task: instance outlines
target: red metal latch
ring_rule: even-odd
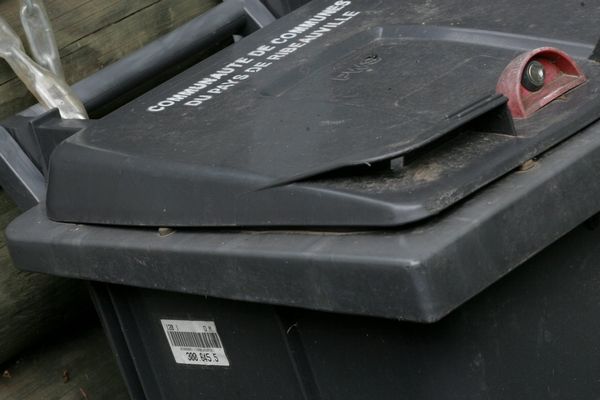
[[[513,60],[504,70],[497,84],[496,91],[508,98],[508,106],[514,118],[527,118],[541,108],[572,89],[584,83],[587,79],[582,71],[570,56],[558,49],[549,47],[543,47],[522,54]]]

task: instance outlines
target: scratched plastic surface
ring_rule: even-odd
[[[415,1],[315,1],[247,37],[147,93],[66,140],[55,151],[49,177],[48,214],[54,220],[129,225],[180,226],[396,226],[431,217],[580,130],[600,116],[600,65],[587,59],[594,46],[584,42],[566,42],[570,35],[548,39],[535,35],[553,33],[543,17],[536,18],[537,30],[528,30],[524,17],[491,1],[481,2],[491,18],[458,26],[454,22],[465,11],[442,0],[426,15],[416,15]],[[515,129],[498,131],[493,122],[502,119],[502,98],[494,97],[497,81],[505,67],[524,50],[546,46],[558,47],[575,58],[590,80],[526,120],[515,121]],[[496,22],[517,18],[513,34],[506,33]],[[398,157],[391,168],[385,163]],[[433,19],[442,26],[429,26]]]

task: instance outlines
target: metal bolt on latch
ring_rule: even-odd
[[[535,60],[528,63],[523,74],[522,85],[528,90],[534,92],[539,90],[544,86],[545,76],[545,72],[544,67],[539,61],[535,61]]]

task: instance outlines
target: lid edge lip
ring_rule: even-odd
[[[8,227],[8,240],[18,265],[22,268],[84,279],[112,282],[111,275],[126,268],[130,273],[130,285],[150,288],[148,279],[167,268],[172,272],[209,271],[223,273],[230,267],[248,274],[249,291],[232,290],[225,275],[218,291],[194,283],[186,280],[185,292],[239,300],[297,306],[310,309],[431,323],[441,319],[598,211],[597,199],[600,194],[600,185],[588,171],[600,166],[600,125],[596,124],[540,159],[543,168],[535,168],[521,174],[514,174],[485,189],[481,196],[472,199],[427,229],[386,234],[332,235],[289,234],[269,231],[268,236],[245,233],[180,232],[161,238],[152,231],[54,223],[46,219],[41,205],[19,217]],[[288,293],[263,293],[264,288],[251,283],[264,274],[278,273],[297,274],[297,285],[314,285],[314,268],[318,268],[320,277],[336,281],[336,287],[349,285],[341,278],[349,276],[363,276],[355,285],[367,284],[379,293],[382,303],[369,303],[367,308],[358,298],[355,305],[327,298],[336,294],[327,293],[321,298],[291,299]],[[539,218],[535,210],[548,209],[575,199],[580,206],[566,208],[559,218]],[[146,258],[152,253],[152,268],[143,267],[144,275],[134,260],[142,251]],[[516,248],[505,257],[494,257],[493,253],[502,252],[503,242],[509,240]],[[181,291],[176,282],[168,279],[160,285],[166,290]],[[461,285],[448,286],[450,276],[460,276]],[[94,257],[88,265],[81,265],[81,256]],[[401,287],[413,294],[398,297]],[[369,263],[365,260],[370,254],[380,254]],[[33,261],[31,245],[38,250]],[[112,261],[108,264],[101,260],[111,257]],[[577,180],[571,178],[576,173],[582,178]],[[172,257],[183,257],[176,263]],[[404,255],[394,259],[393,253]],[[39,264],[38,256],[46,260]]]

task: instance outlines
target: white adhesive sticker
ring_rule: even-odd
[[[180,364],[185,364],[209,366],[230,366],[227,356],[220,337],[213,321],[164,320],[161,321],[164,331],[176,362]]]

